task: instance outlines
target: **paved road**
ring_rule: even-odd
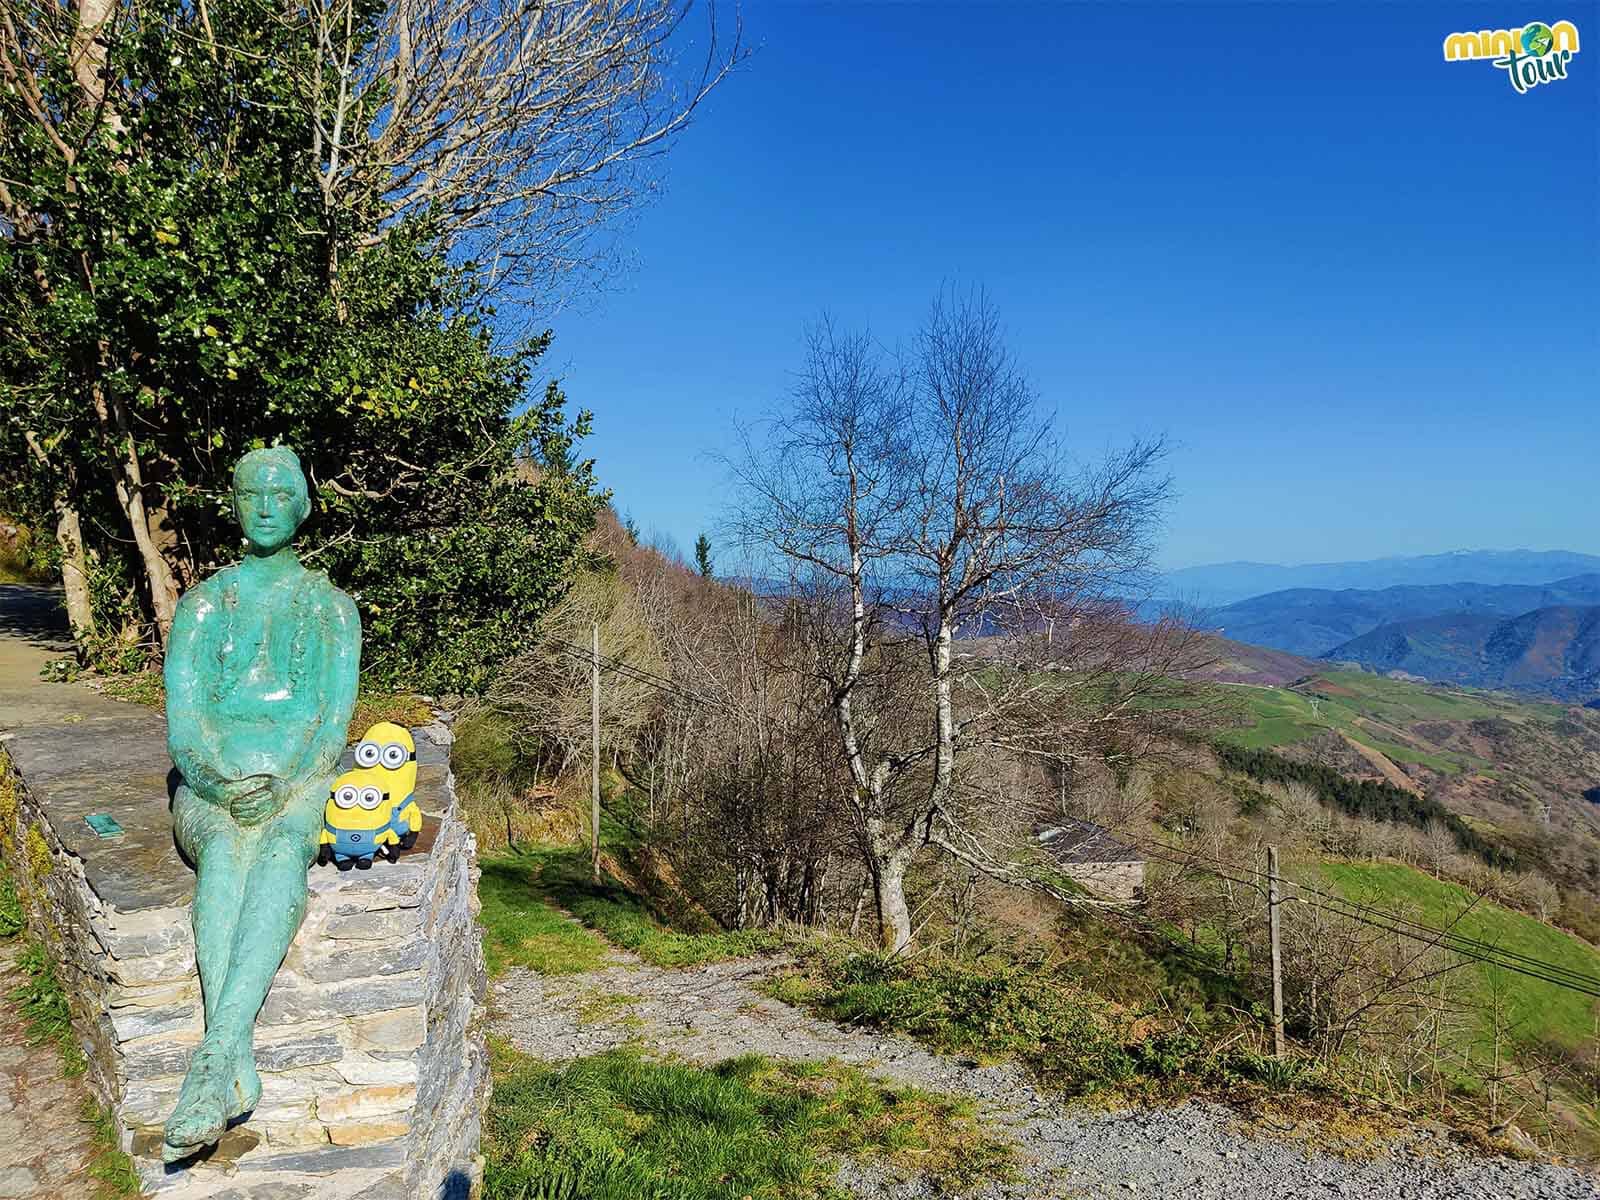
[[[53,659],[62,657],[69,649],[65,616],[57,593],[49,589],[19,585],[0,585],[0,735],[19,726],[66,723],[127,714],[126,706],[80,685],[43,682],[39,677],[40,668]]]

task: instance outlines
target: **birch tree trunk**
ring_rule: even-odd
[[[69,624],[73,637],[80,640],[94,633],[95,625],[88,585],[87,560],[81,533],[81,521],[78,511],[68,499],[59,496],[54,504],[56,519],[56,539],[62,556],[61,575]]]
[[[878,860],[876,875],[876,895],[881,927],[882,948],[888,953],[897,955],[903,953],[911,946],[913,933],[909,908],[905,895],[905,876],[909,857],[898,853],[892,853]]]

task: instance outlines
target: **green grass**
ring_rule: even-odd
[[[7,940],[19,934],[25,928],[25,917],[20,899],[10,874],[4,863],[0,861],[0,940]]]
[[[1329,730],[1339,732],[1397,762],[1423,765],[1447,775],[1482,769],[1490,764],[1470,755],[1433,751],[1402,743],[1366,725],[1367,720],[1401,728],[1423,721],[1466,721],[1499,717],[1516,721],[1551,720],[1550,706],[1411,683],[1362,672],[1332,671],[1316,677],[1340,691],[1319,691],[1314,681],[1296,689],[1244,687],[1230,689],[1247,724],[1224,735],[1234,743],[1250,749],[1269,749],[1307,740]]]
[[[497,1044],[493,1051],[495,1082],[485,1124],[485,1200],[843,1200],[846,1194],[834,1184],[837,1156],[874,1158],[931,1176],[939,1190],[964,1188],[1006,1172],[1010,1150],[980,1127],[970,1102],[875,1082],[860,1071],[830,1063],[779,1063],[756,1055],[732,1059],[710,1068],[648,1060],[632,1049],[617,1050],[560,1065],[543,1064]]]
[[[600,884],[592,882],[587,851],[580,847],[521,848],[483,861],[480,891],[486,950],[492,974],[509,965],[524,965],[545,973],[577,973],[601,964],[606,946],[595,934],[657,966],[688,967],[764,952],[785,944],[780,934],[762,930],[725,931],[703,917],[697,920],[681,907],[670,916],[604,872]],[[580,925],[564,919],[563,912],[576,917]]]
[[[546,975],[576,974],[599,968],[605,962],[606,942],[548,903],[548,892],[538,882],[538,866],[523,859],[493,858],[482,860],[479,885],[480,915],[487,969],[492,977],[512,966],[525,967]]]
[[[1496,977],[1502,985],[1514,1037],[1521,1039],[1552,1039],[1575,1049],[1593,1036],[1595,1017],[1590,997],[1528,976],[1474,963],[1461,969],[1467,1001],[1479,1006],[1487,1006]],[[1472,902],[1468,890],[1399,864],[1327,864],[1321,867],[1326,878],[1345,897],[1396,911],[1404,907],[1413,918],[1436,927],[1450,924]],[[1482,899],[1452,926],[1454,932],[1591,976],[1600,978],[1600,953],[1575,937],[1521,914]],[[1486,1054],[1491,1033],[1486,1015],[1477,1022],[1472,1050]]]
[[[141,1182],[129,1155],[120,1149],[115,1124],[108,1110],[91,1097],[84,1097],[79,1118],[91,1129],[91,1156],[89,1164],[89,1176],[96,1181],[96,1200],[116,1200],[120,1198],[141,1196]]]
[[[83,1074],[88,1065],[73,1033],[68,998],[57,973],[54,960],[43,946],[36,942],[28,945],[18,956],[17,965],[29,978],[11,991],[9,998],[17,1005],[25,1025],[29,1044],[54,1043],[61,1054],[65,1073],[70,1077]]]

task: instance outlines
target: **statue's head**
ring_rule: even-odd
[[[256,553],[271,553],[288,544],[311,510],[307,483],[297,455],[289,447],[276,446],[247,452],[236,464],[233,477],[233,499],[236,516],[247,541]]]

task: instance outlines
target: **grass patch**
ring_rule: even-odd
[[[600,938],[549,904],[547,892],[538,885],[536,868],[520,860],[482,859],[479,894],[486,966],[491,977],[512,966],[522,966],[547,975],[575,974],[599,968],[604,962],[607,947]]]
[[[846,1194],[834,1184],[837,1156],[872,1158],[931,1177],[939,1189],[959,1189],[1006,1173],[1010,1147],[983,1131],[969,1102],[876,1082],[857,1070],[830,1063],[780,1063],[758,1056],[739,1057],[708,1068],[644,1059],[636,1050],[617,1050],[561,1065],[543,1064],[497,1044],[493,1051],[495,1082],[485,1126],[486,1200],[842,1200]]]
[[[0,862],[0,940],[7,940],[19,934],[25,928],[25,916],[20,899],[9,871],[4,864]]]
[[[1269,749],[1304,741],[1330,730],[1339,732],[1397,762],[1422,765],[1446,775],[1481,770],[1491,765],[1472,755],[1404,743],[1372,726],[1373,721],[1403,731],[1425,722],[1467,723],[1492,719],[1516,725],[1553,725],[1566,717],[1562,706],[1504,695],[1409,682],[1360,671],[1330,671],[1290,688],[1239,687],[1229,690],[1246,724],[1225,734],[1225,740],[1248,749]]]
[[[1496,945],[1594,977],[1600,977],[1600,952],[1574,937],[1530,917],[1481,899],[1459,922],[1454,919],[1472,903],[1472,894],[1462,887],[1399,864],[1357,864],[1327,863],[1322,866],[1323,875],[1346,898],[1392,910],[1404,909],[1417,920],[1436,926],[1450,925],[1459,934]],[[1551,1039],[1574,1049],[1583,1046],[1594,1034],[1594,1011],[1589,997],[1553,984],[1475,962],[1462,968],[1467,1003],[1487,1008],[1496,982],[1500,984],[1515,1039]],[[1492,1031],[1486,1014],[1478,1022],[1470,1049],[1487,1062]]]
[[[57,974],[55,961],[40,943],[31,943],[18,955],[17,964],[29,978],[11,991],[9,998],[16,1004],[24,1022],[29,1044],[55,1043],[61,1054],[65,1073],[70,1077],[82,1075],[86,1069],[87,1063],[72,1030],[70,1010],[66,993]]]
[[[116,1127],[109,1111],[91,1097],[85,1097],[79,1117],[91,1130],[91,1156],[88,1168],[90,1177],[96,1181],[96,1200],[118,1200],[125,1197],[136,1197],[142,1195],[142,1185],[130,1156],[122,1151],[118,1142]]]
[[[595,930],[611,943],[634,952],[654,966],[687,967],[774,950],[786,944],[782,934],[765,930],[723,931],[707,920],[696,921],[690,911],[681,908],[668,915],[661,907],[635,894],[604,870],[599,884],[592,881],[587,850],[580,847],[521,848],[484,861],[480,895],[484,896],[485,931],[490,930],[490,892],[500,901],[510,896],[521,909],[536,916],[540,910],[560,916],[558,909],[574,915],[586,930]],[[496,925],[510,936],[516,936],[515,925],[497,913]],[[579,935],[593,936],[568,923]]]
[[[363,690],[359,693],[348,729],[347,740],[355,743],[373,724],[388,721],[409,729],[429,725],[435,720],[432,708],[417,696],[406,693],[376,693]]]
[[[49,586],[58,582],[56,574],[45,565],[34,536],[30,530],[19,527],[14,534],[0,536],[0,584],[23,584],[37,586]],[[4,515],[0,515],[0,525],[11,524]]]
[[[632,1017],[631,1008],[638,998],[626,993],[608,991],[598,988],[587,988],[577,996],[577,1010],[580,1020],[586,1024],[595,1024],[616,1016],[625,1024],[639,1025],[637,1018]]]
[[[160,672],[145,670],[122,675],[109,675],[101,682],[100,689],[104,694],[118,700],[156,709],[165,708],[164,678]]]

